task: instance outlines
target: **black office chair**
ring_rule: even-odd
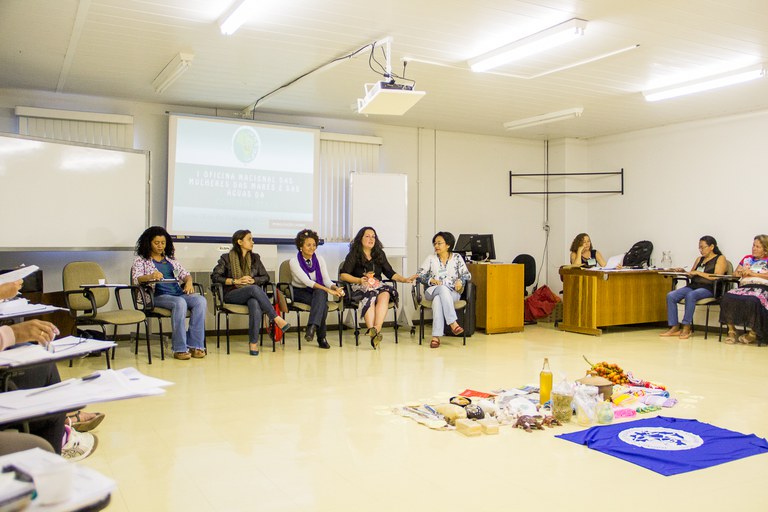
[[[412,288],[412,296],[414,304],[419,313],[419,345],[421,345],[425,335],[425,310],[432,309],[432,301],[425,298],[424,293],[427,287],[420,283],[415,283]],[[461,317],[460,325],[464,326],[464,330],[462,334],[463,340],[463,345],[466,345],[467,332],[468,326],[466,321],[469,307],[474,300],[475,290],[475,286],[473,282],[468,282],[461,294],[459,300],[454,302],[454,309],[461,312]]]
[[[518,254],[511,263],[524,265],[524,295],[529,296],[528,287],[532,286],[536,279],[536,262],[534,257],[528,254]],[[535,288],[530,291],[535,291]]]
[[[343,285],[345,294],[343,298],[343,308],[352,310],[354,321],[354,331],[356,346],[359,346],[359,336],[360,332],[358,314],[359,303],[352,299],[352,294],[351,283],[343,282],[340,278],[341,270],[343,265],[343,261],[338,268],[338,274],[339,276],[338,283]],[[397,310],[394,302],[391,298],[387,309],[392,309],[394,314],[394,323],[395,343],[398,344],[398,331]],[[390,284],[396,287],[396,283],[394,281],[386,280],[382,280],[383,283]]]

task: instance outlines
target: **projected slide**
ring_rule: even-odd
[[[169,139],[168,230],[174,235],[229,236],[237,229],[250,229],[256,238],[292,238],[299,229],[314,225],[314,170],[316,166],[318,130],[297,128],[206,118],[171,116]]]

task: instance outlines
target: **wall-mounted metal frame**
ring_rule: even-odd
[[[624,194],[624,168],[619,171],[613,172],[588,172],[566,173],[518,173],[509,172],[509,195],[542,195],[565,194]],[[611,175],[620,176],[620,188],[617,190],[597,190],[575,191],[553,191],[549,190],[533,191],[513,191],[513,178],[536,177],[548,178],[553,177],[599,176],[609,176]],[[547,179],[546,183],[548,188],[549,183]]]

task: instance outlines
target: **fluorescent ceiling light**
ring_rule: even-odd
[[[571,119],[578,117],[580,117],[583,112],[583,106],[574,108],[553,112],[532,117],[504,123],[504,127],[508,130],[513,130],[525,128],[548,123]]]
[[[575,18],[562,23],[516,41],[469,60],[468,63],[471,69],[476,72],[485,71],[513,61],[522,59],[531,55],[536,54],[566,43],[583,35],[587,24],[585,20]]]
[[[230,35],[236,32],[239,28],[252,14],[256,5],[256,0],[237,0],[224,14],[219,21],[220,31],[225,35]]]
[[[651,102],[690,94],[740,83],[759,78],[766,75],[765,63],[760,64],[728,72],[699,79],[652,90],[643,91],[646,101]]]
[[[188,53],[179,53],[171,60],[152,82],[152,86],[158,94],[161,94],[177,80],[189,67],[194,57],[194,54]]]

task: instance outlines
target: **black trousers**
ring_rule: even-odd
[[[57,368],[53,362],[24,369],[10,379],[10,389],[33,389],[51,385],[62,381]],[[62,413],[45,417],[45,418],[29,422],[29,433],[43,438],[49,442],[57,454],[61,454],[66,415]],[[20,430],[24,425],[9,425],[8,428],[16,428]]]

